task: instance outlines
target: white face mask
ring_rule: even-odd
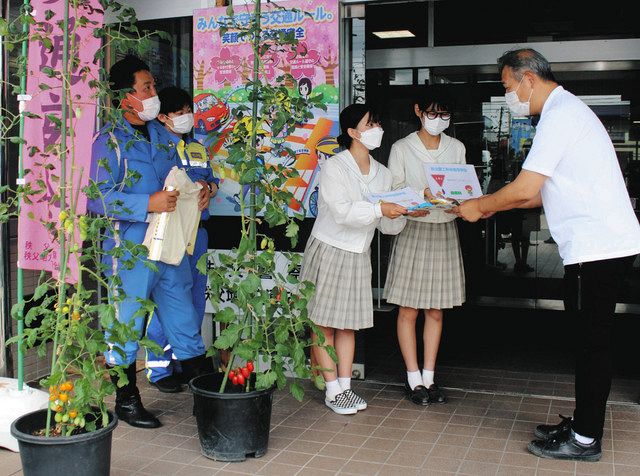
[[[443,120],[440,116],[436,117],[435,119],[431,119],[423,115],[423,126],[426,131],[432,136],[436,136],[440,134],[449,127],[450,123],[450,119]]]
[[[129,93],[129,97],[133,98],[142,104],[143,108],[141,111],[137,111],[138,117],[142,120],[146,122],[150,121],[156,118],[160,110],[160,101],[157,95],[151,97],[144,100],[141,100]]]
[[[508,107],[512,113],[516,116],[530,116],[530,101],[533,91],[532,90],[528,100],[525,102],[520,101],[517,92],[524,78],[524,75],[519,84],[517,88],[513,91],[505,93],[505,100]]]
[[[381,127],[374,127],[361,133],[359,141],[369,150],[375,149],[379,147],[381,143],[384,131]]]
[[[176,133],[179,134],[185,134],[189,133],[192,129],[194,125],[194,117],[193,113],[187,113],[176,117],[170,118],[171,122],[174,125],[169,127]]]

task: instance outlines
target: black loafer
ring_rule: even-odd
[[[172,375],[171,375],[154,382],[150,382],[153,386],[157,388],[160,392],[167,393],[175,393],[182,392],[183,388],[179,381]]]
[[[430,403],[437,403],[442,404],[446,403],[446,397],[443,392],[436,384],[432,384],[428,389],[427,387],[427,392]]]
[[[534,432],[535,437],[539,439],[545,440],[556,437],[563,432],[571,429],[572,418],[559,415],[562,421],[558,424],[554,425],[538,425]]]
[[[575,439],[571,430],[567,430],[557,435],[557,437],[546,440],[534,440],[528,446],[528,451],[538,457],[563,460],[570,460],[590,462],[596,462],[600,460],[602,452],[600,440],[597,439],[589,445],[582,444]]]
[[[419,385],[412,390],[408,383],[405,382],[405,391],[408,399],[414,404],[426,406],[430,404],[428,392],[425,386]]]

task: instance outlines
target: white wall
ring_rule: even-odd
[[[121,4],[131,6],[135,8],[137,16],[139,20],[147,20],[163,18],[170,18],[192,16],[193,10],[206,7],[215,6],[215,0],[121,0]]]

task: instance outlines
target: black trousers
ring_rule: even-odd
[[[573,429],[577,433],[587,437],[602,438],[607,400],[610,392],[612,376],[612,325],[618,293],[636,256],[625,257],[584,263],[565,266],[565,308],[575,320],[573,326],[575,332],[571,339],[576,347],[575,396],[576,407],[574,413]]]

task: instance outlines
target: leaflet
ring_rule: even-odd
[[[482,196],[482,192],[474,166],[470,164],[424,164],[425,171],[429,187],[433,195],[437,197],[460,202],[473,198],[477,198]]]
[[[438,197],[426,202],[421,195],[413,189],[409,187],[404,188],[388,192],[374,193],[368,195],[367,198],[372,203],[381,203],[379,202],[394,203],[403,206],[410,211],[422,209],[442,209],[444,210],[454,208],[459,203],[443,198]]]
[[[368,200],[372,203],[381,203],[379,202],[394,203],[407,208],[418,206],[425,203],[424,198],[419,195],[416,191],[409,187],[404,188],[387,192],[376,193],[372,193],[367,196]]]

